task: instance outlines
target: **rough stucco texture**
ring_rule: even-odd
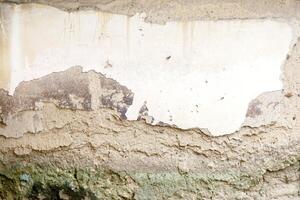
[[[233,1],[161,1],[157,0],[145,1],[94,1],[9,1],[17,3],[25,3],[34,2],[51,5],[64,10],[98,9],[119,14],[133,15],[139,12],[146,12],[146,22],[164,23],[171,20],[240,19],[276,18],[292,27],[294,33],[287,55],[282,64],[281,70],[282,90],[266,91],[253,99],[249,104],[244,124],[241,129],[231,134],[215,137],[200,129],[182,129],[163,123],[156,125],[149,124],[148,107],[142,106],[137,120],[130,121],[126,119],[126,112],[133,102],[135,95],[129,87],[96,71],[83,72],[82,67],[74,67],[20,83],[11,96],[6,89],[0,89],[0,199],[246,199],[299,199],[300,181],[299,167],[300,153],[300,89],[300,63],[299,16],[300,10],[298,1]],[[10,73],[0,68],[0,73],[7,74],[2,77],[9,77]],[[7,88],[7,80],[2,79],[0,83]],[[1,45],[0,49],[6,49],[5,45]],[[3,57],[8,56],[0,53]]]

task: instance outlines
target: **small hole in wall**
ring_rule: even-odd
[[[104,69],[105,68],[111,68],[113,66],[108,59],[105,63]]]
[[[170,60],[171,56],[167,56],[166,59],[166,60]]]
[[[296,120],[296,117],[294,115],[293,120]]]
[[[284,95],[284,96],[288,98],[292,97],[293,95],[293,93],[289,92]]]

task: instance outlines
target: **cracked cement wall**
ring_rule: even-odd
[[[82,67],[74,67],[31,80],[20,83],[11,95],[7,90],[9,83],[3,77],[9,77],[10,71],[0,68],[2,85],[5,89],[0,89],[0,199],[192,199],[299,199],[300,179],[299,169],[300,152],[299,137],[300,123],[299,100],[300,58],[300,43],[298,31],[299,25],[299,1],[258,1],[254,3],[249,1],[162,1],[154,0],[149,1],[78,1],[74,2],[52,1],[25,1],[47,4],[69,11],[85,9],[97,9],[119,14],[133,15],[139,12],[146,12],[146,22],[159,23],[176,20],[196,20],[277,18],[292,27],[294,36],[291,41],[281,69],[283,88],[277,91],[266,91],[253,99],[249,104],[244,124],[239,130],[231,134],[216,137],[210,135],[202,128],[181,129],[166,123],[148,124],[149,114],[147,106],[141,106],[139,120],[127,121],[125,113],[132,104],[135,96],[130,87],[95,71],[84,72]],[[3,50],[8,47],[0,45]],[[0,53],[3,58],[6,54]]]

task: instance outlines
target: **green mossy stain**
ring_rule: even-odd
[[[138,200],[173,199],[214,199],[217,190],[225,182],[236,191],[247,189],[255,185],[259,182],[259,178],[254,178],[246,174],[226,172],[222,173],[189,173],[167,172],[155,173],[133,172],[117,172],[110,170],[91,168],[82,169],[76,168],[65,169],[47,166],[28,165],[26,166],[17,165],[6,168],[0,168],[0,199],[10,200],[11,199],[33,199],[58,200],[67,197],[71,200],[92,199],[90,200],[105,199],[121,200],[132,199]]]
[[[32,199],[59,200],[65,197],[76,200],[87,199],[93,200],[102,199],[132,199],[134,194],[132,180],[124,173],[117,173],[110,170],[80,169],[62,169],[50,167],[45,168],[41,167],[23,166],[15,166],[8,169],[0,169],[0,199],[10,200],[27,198],[28,199]]]

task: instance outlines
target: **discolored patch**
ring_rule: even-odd
[[[262,103],[258,100],[255,99],[255,100],[251,102],[248,108],[246,116],[247,117],[255,118],[257,116],[262,114],[262,110],[261,110],[260,106]]]
[[[124,86],[120,85],[117,81],[107,78],[103,75],[94,71],[82,72],[82,68],[77,66],[61,72],[52,73],[39,79],[23,82],[16,88],[13,96],[10,96],[7,91],[0,89],[0,122],[4,123],[7,116],[24,110],[32,110],[39,109],[40,105],[40,102],[50,102],[55,104],[60,108],[66,108],[76,110],[92,110],[92,103],[92,98],[99,98],[98,105],[94,105],[93,108],[99,109],[100,108],[111,108],[117,110],[122,118],[126,118],[126,114],[128,107],[133,103],[133,93]],[[98,90],[90,90],[91,83]]]
[[[87,110],[91,109],[91,95],[89,89],[89,85],[88,74],[82,72],[80,67],[73,67],[68,70],[61,72],[53,73],[39,79],[30,81],[22,82],[16,89],[14,95],[14,104],[19,111],[24,109],[29,110],[35,108],[35,103],[42,101],[48,101],[56,103],[59,107],[63,108],[76,109],[83,108],[81,109]],[[81,98],[82,100],[80,103],[76,104],[72,101],[74,97]]]
[[[78,200],[83,199],[89,199],[94,200],[98,199],[90,190],[86,189],[82,188],[84,187],[75,188],[65,183],[62,185],[57,185],[52,183],[44,184],[41,182],[35,182],[33,185],[31,191],[26,195],[31,199],[40,199],[41,195],[45,199],[74,199]]]
[[[0,89],[0,127],[5,125],[5,119],[8,114],[13,107],[13,97],[8,94],[8,91],[3,90],[5,89]]]
[[[133,101],[134,94],[128,89],[126,87],[119,84],[114,80],[112,79],[105,78],[104,75],[100,75],[100,81],[102,89],[101,95],[99,96],[100,100],[101,103],[100,103],[99,107],[114,108],[120,113],[121,117],[121,118],[126,119],[126,115],[125,115],[129,106],[132,105]]]
[[[147,102],[145,101],[143,105],[140,109],[139,111],[139,115],[137,119],[138,120],[145,120],[146,123],[152,124],[154,122],[154,118],[148,114],[148,110],[149,111],[147,106]]]

